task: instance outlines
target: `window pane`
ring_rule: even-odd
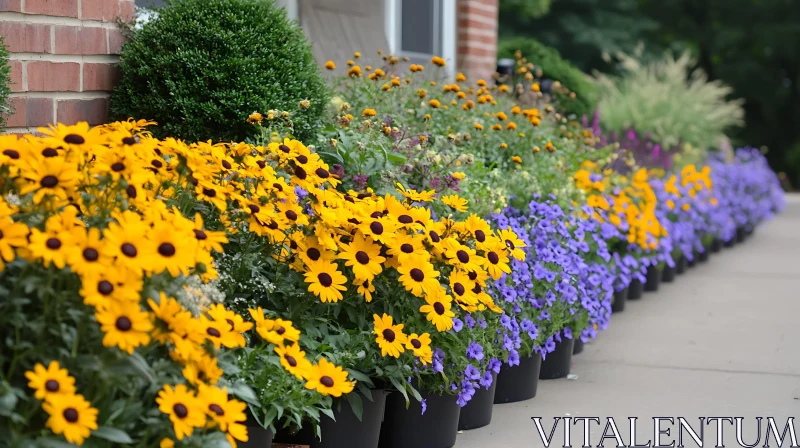
[[[440,2],[429,0],[401,0],[401,50],[403,51],[427,54],[435,54],[435,30],[434,21],[438,14],[434,14],[434,6]]]

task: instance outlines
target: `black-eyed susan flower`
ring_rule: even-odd
[[[371,280],[382,271],[382,264],[386,259],[380,255],[380,246],[373,243],[371,239],[366,238],[361,232],[357,232],[350,243],[342,246],[339,255],[341,259],[345,260],[345,265],[352,267],[355,277],[359,279]]]
[[[339,397],[344,394],[350,393],[353,389],[355,384],[347,379],[348,373],[341,368],[328,361],[324,358],[320,358],[318,364],[312,365],[309,370],[305,388],[311,390],[315,390],[324,396],[328,396]]]
[[[115,259],[117,264],[130,269],[135,272],[140,272],[150,264],[150,246],[146,237],[148,227],[137,213],[127,210],[115,216],[116,222],[111,222],[103,233],[104,238],[107,243],[105,247],[106,255]]]
[[[59,123],[55,125],[51,125],[47,128],[41,127],[36,130],[44,135],[59,141],[64,147],[78,151],[86,152],[98,145],[106,142],[102,129],[97,127],[91,128],[87,122],[80,122],[74,125],[66,125]]]
[[[376,336],[376,340],[381,350],[382,356],[389,356],[397,358],[405,351],[404,345],[407,341],[407,336],[402,332],[404,324],[397,324],[393,325],[393,317],[384,313],[383,316],[373,314],[374,324],[373,332]]]
[[[443,203],[451,208],[460,212],[466,212],[467,208],[468,200],[462,198],[457,195],[448,195],[441,198],[442,203]]]
[[[433,265],[425,258],[418,256],[411,256],[402,264],[396,269],[400,274],[399,280],[407,290],[417,297],[422,297],[426,294],[429,294],[440,288],[438,277],[440,272],[435,270]]]
[[[430,336],[427,332],[420,335],[413,333],[407,336],[406,348],[414,354],[420,361],[424,365],[429,365],[432,361],[432,350],[430,346],[431,342]]]
[[[180,338],[188,333],[187,325],[188,321],[192,319],[192,315],[190,311],[184,309],[182,305],[174,299],[169,297],[161,291],[158,302],[152,299],[147,299],[147,302],[156,320],[153,332],[152,337],[161,343],[167,342],[170,338],[171,332],[176,332]]]
[[[308,288],[310,292],[314,293],[323,303],[332,302],[337,302],[343,298],[341,291],[348,289],[345,285],[347,279],[338,269],[336,264],[325,259],[321,259],[308,265],[307,271],[305,274],[305,282],[309,284]]]
[[[32,370],[25,373],[25,377],[29,380],[28,387],[35,390],[34,396],[37,400],[48,401],[55,395],[71,395],[75,393],[75,379],[71,376],[67,370],[61,367],[58,361],[51,361],[46,368],[41,363],[37,363]]]
[[[447,331],[453,327],[453,318],[455,314],[452,310],[452,298],[444,293],[440,287],[436,292],[426,294],[425,297],[426,304],[420,307],[420,312],[425,314],[427,320],[434,324],[439,332]]]
[[[473,281],[469,278],[468,274],[462,271],[454,270],[449,277],[450,290],[454,298],[460,303],[468,305],[473,305],[477,304],[477,299],[471,290],[473,286]]]
[[[174,277],[181,275],[188,276],[191,268],[195,266],[197,261],[196,252],[196,241],[192,222],[179,216],[173,219],[156,222],[148,233],[148,237],[151,247],[148,251],[151,255],[151,261],[144,267],[147,271],[155,273],[168,272]]]
[[[142,311],[138,303],[111,300],[107,302],[96,312],[95,317],[105,335],[102,342],[105,347],[117,347],[131,355],[135,348],[150,343],[150,332],[153,327],[151,319],[148,313]]]
[[[357,287],[357,293],[362,295],[368,303],[372,301],[372,294],[375,290],[375,287],[371,280],[364,280],[356,278],[354,281]]]
[[[99,229],[95,228],[86,229],[82,227],[76,227],[70,234],[72,244],[68,247],[66,255],[68,264],[73,271],[82,275],[94,273],[98,273],[110,267],[110,258],[105,255],[105,243],[101,238],[101,234]]]
[[[311,364],[306,358],[306,353],[300,349],[298,342],[291,345],[276,345],[274,350],[279,357],[281,365],[290,373],[302,381],[308,377]]]
[[[194,429],[204,427],[206,423],[206,412],[201,401],[183,384],[179,384],[174,387],[166,384],[159,392],[156,401],[161,412],[168,415],[172,423],[176,438],[179,440],[192,435]]]
[[[199,326],[206,340],[210,341],[217,349],[223,346],[229,348],[239,347],[243,339],[241,335],[231,330],[231,326],[225,321],[220,322],[209,318],[204,315],[200,316]]]
[[[92,430],[98,430],[97,419],[98,411],[81,395],[65,394],[67,395],[54,395],[41,406],[49,416],[45,425],[55,434],[61,434],[68,442],[81,446],[90,435]]]
[[[424,237],[417,234],[400,233],[388,246],[389,248],[387,252],[397,262],[396,266],[400,266],[407,262],[408,258],[417,257],[424,259],[428,258],[428,252],[424,245]]]
[[[25,224],[15,222],[9,217],[0,217],[0,272],[4,267],[4,262],[10,262],[14,260],[15,256],[15,248],[24,247],[28,245],[27,236],[29,232],[28,228]]]
[[[81,275],[81,287],[80,294],[83,298],[86,305],[101,307],[111,300],[138,302],[140,298],[140,294],[143,285],[141,275],[137,274],[125,267],[117,264],[114,264],[106,267],[106,269]]]
[[[509,274],[511,273],[511,269],[509,265],[509,260],[506,247],[504,243],[496,239],[493,239],[482,247],[484,251],[484,267],[489,274],[493,279],[497,280],[501,277],[503,273]]]
[[[248,433],[247,428],[244,424],[247,418],[245,410],[248,406],[244,403],[234,399],[229,399],[228,389],[207,385],[201,383],[198,388],[197,400],[205,407],[206,413],[219,427],[221,431],[225,432],[232,447],[237,445],[235,441],[248,442]]]
[[[31,230],[30,239],[30,244],[27,246],[32,256],[37,259],[42,259],[45,266],[52,264],[61,269],[65,268],[67,255],[71,247],[71,241],[70,234],[65,231],[48,231],[44,232],[35,228]]]

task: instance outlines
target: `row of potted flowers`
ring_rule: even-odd
[[[640,169],[625,176],[611,173],[599,162],[586,160],[571,180],[585,195],[585,203],[562,204],[555,195],[533,195],[524,207],[507,207],[485,218],[470,213],[464,198],[396,183],[393,191],[379,194],[371,187],[343,188],[343,176],[316,151],[291,138],[229,144],[195,143],[151,138],[145,122],[126,121],[93,128],[83,124],[42,129],[43,136],[2,136],[0,222],[0,290],[7,299],[0,304],[0,333],[4,342],[0,415],[12,446],[65,440],[76,444],[158,446],[269,445],[272,440],[322,446],[453,446],[458,428],[468,429],[488,424],[492,404],[534,397],[537,379],[566,377],[572,352],[608,325],[612,310],[620,311],[641,285],[652,289],[666,270],[701,258],[716,246],[744,236],[783,206],[776,180],[758,152],[743,148],[732,162],[714,158],[700,170],[690,164],[674,175]]]

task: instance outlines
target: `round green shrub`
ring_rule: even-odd
[[[9,101],[9,95],[11,94],[10,83],[9,51],[4,43],[4,37],[0,35],[0,129],[5,128],[7,117],[13,112],[10,108]]]
[[[579,116],[586,115],[591,117],[594,112],[597,102],[597,88],[592,82],[588,80],[586,75],[568,61],[564,60],[556,49],[547,46],[534,39],[525,37],[518,37],[502,40],[498,47],[498,58],[513,58],[517,49],[530,62],[542,69],[544,77],[558,81],[576,94],[576,99],[560,98],[559,105],[568,112]]]
[[[248,115],[255,111],[264,113],[270,109],[293,111],[294,135],[300,140],[311,141],[315,136],[328,99],[327,87],[312,54],[311,47],[301,29],[287,18],[284,9],[275,6],[271,0],[177,0],[158,10],[158,16],[133,33],[131,40],[123,47],[120,64],[122,79],[112,93],[111,114],[114,119],[143,118],[154,120],[160,125],[152,129],[157,138],[170,136],[191,141],[241,141],[252,131],[252,126],[246,122]],[[302,99],[311,100],[310,108],[297,110]]]

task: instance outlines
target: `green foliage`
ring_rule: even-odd
[[[568,112],[573,113],[579,116],[592,114],[596,105],[597,89],[589,80],[587,75],[583,73],[571,63],[561,58],[558,51],[545,45],[534,39],[522,37],[501,40],[498,49],[498,57],[513,58],[516,51],[520,51],[522,56],[534,64],[537,68],[541,68],[543,76],[560,82],[577,95],[575,99],[564,96],[559,96],[560,106]]]
[[[8,62],[9,58],[9,53],[7,48],[4,43],[4,37],[0,35],[0,130],[6,125],[6,118],[12,111],[11,111],[8,99],[11,92],[10,87],[10,66]]]
[[[670,53],[660,61],[644,64],[633,57],[624,55],[619,56],[624,73],[617,77],[597,73],[597,81],[602,88],[602,96],[598,105],[601,121],[606,129],[619,131],[634,127],[639,131],[651,133],[656,142],[669,146],[684,142],[704,149],[718,146],[726,130],[733,126],[742,126],[744,113],[741,100],[729,100],[732,89],[719,81],[709,81],[707,75],[700,69],[691,70],[695,63],[687,52],[676,59]]]
[[[293,132],[298,138],[310,140],[316,133],[327,99],[327,89],[302,30],[287,19],[284,11],[269,0],[179,0],[158,11],[158,18],[144,25],[125,46],[120,63],[122,79],[112,94],[111,115],[121,119],[131,117],[153,119],[160,125],[153,132],[160,137],[168,136],[189,140],[239,141],[244,139],[253,128],[245,121],[253,111],[265,112],[270,109],[294,110],[302,99],[309,99],[312,105],[292,116]]]
[[[543,16],[547,14],[551,8],[552,0],[502,0],[499,5],[499,12],[501,16],[506,15],[512,15],[516,17],[521,21],[529,21]]]

